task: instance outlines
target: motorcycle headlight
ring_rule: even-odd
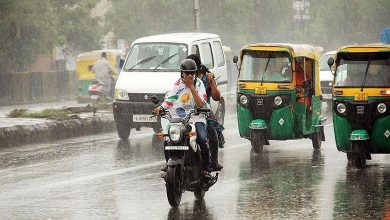
[[[129,98],[128,94],[126,90],[119,89],[115,89],[115,99],[124,100],[129,100]]]
[[[346,107],[343,103],[339,103],[337,106],[337,111],[341,114],[342,114],[346,112]]]
[[[386,112],[387,108],[385,104],[384,103],[380,103],[379,105],[378,103],[377,109],[380,114],[381,112],[381,114]]]
[[[280,96],[276,96],[274,99],[275,106],[276,105],[278,106],[282,104],[282,98]]]
[[[169,128],[169,136],[171,140],[171,141],[176,142],[180,140],[181,138],[181,126],[177,124],[172,124]]]
[[[248,101],[248,100],[247,96],[243,95],[241,95],[239,99],[240,103],[243,105],[247,105]]]

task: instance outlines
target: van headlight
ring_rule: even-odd
[[[248,101],[248,100],[247,96],[243,95],[241,95],[239,99],[239,102],[243,105],[247,105]]]
[[[337,111],[341,114],[342,114],[346,112],[346,108],[345,104],[341,103],[340,102],[337,106]]]
[[[381,114],[386,112],[387,108],[385,104],[384,103],[380,103],[379,105],[378,103],[377,109],[380,114],[381,112]]]
[[[129,100],[129,98],[128,94],[126,90],[119,89],[115,89],[115,97],[114,97],[115,99],[124,100]]]
[[[276,96],[274,99],[274,101],[275,105],[280,106],[282,103],[282,98],[280,96]]]
[[[172,124],[169,128],[169,136],[171,140],[171,141],[175,142],[180,141],[181,137],[181,126],[177,124]]]

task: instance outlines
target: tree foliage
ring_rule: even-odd
[[[215,33],[220,35],[224,44],[237,50],[247,43],[266,42],[276,42],[305,43],[323,47],[328,51],[347,44],[362,43],[374,43],[379,41],[379,35],[384,27],[390,27],[390,0],[330,0],[326,1],[318,0],[304,0],[310,3],[309,12],[311,20],[294,20],[293,0],[247,0],[243,1],[229,0],[200,0],[201,31]],[[123,38],[131,42],[138,37],[169,32],[194,31],[194,25],[193,0],[112,0],[112,6],[109,15],[106,19],[107,29],[112,30],[116,38]]]
[[[66,44],[71,48],[78,50],[97,48],[101,35],[101,31],[98,27],[98,19],[90,17],[90,12],[96,3],[94,0],[50,0],[46,1],[32,0],[0,0],[0,72],[9,71],[21,71],[28,65],[35,61],[37,55],[51,52],[54,46]]]

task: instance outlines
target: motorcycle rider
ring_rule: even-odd
[[[202,64],[199,56],[195,54],[191,54],[185,59],[190,59],[194,60],[197,66],[197,77],[202,80],[206,90],[207,97],[207,101],[210,105],[210,97],[215,101],[219,101],[221,96],[216,84],[213,73],[210,72],[207,67]],[[218,147],[223,148],[224,138],[222,132],[224,129],[223,125],[216,120],[214,114],[210,113],[207,119],[207,125],[212,127],[216,129],[218,136],[219,146],[210,146],[211,156],[212,167],[214,171],[219,171],[224,167],[218,163]]]
[[[113,78],[113,75],[114,71],[111,64],[110,63],[107,59],[107,55],[105,51],[101,53],[101,58],[95,63],[92,69],[92,72],[96,74],[96,80],[97,80],[99,84],[103,85],[103,90],[102,92],[110,98],[112,98],[111,90],[111,86]]]
[[[181,64],[180,68],[181,72],[181,77],[175,82],[172,90],[168,94],[162,104],[153,110],[155,115],[159,115],[160,111],[169,110],[171,115],[175,117],[184,117],[192,109],[197,107],[202,108],[207,105],[207,95],[202,81],[196,77],[196,69],[197,71],[196,63],[190,59],[184,59]],[[189,121],[195,124],[197,135],[197,142],[200,146],[201,150],[203,175],[210,178],[211,164],[211,158],[209,146],[208,144],[206,119],[204,115],[193,115]]]

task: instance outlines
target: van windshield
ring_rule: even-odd
[[[179,72],[180,70],[180,65],[182,61],[188,54],[188,50],[187,45],[183,44],[167,43],[141,43],[139,44],[135,44],[131,49],[130,53],[127,58],[126,62],[123,68],[124,71],[142,71]]]
[[[339,59],[336,72],[335,79],[335,87],[348,87],[355,88],[364,87],[379,88],[390,87],[390,53],[382,52],[376,53],[351,53],[339,54]]]
[[[239,79],[245,81],[250,81],[273,82],[292,82],[292,76],[291,63],[289,57],[289,53],[285,52],[265,51],[244,51],[241,69]]]

